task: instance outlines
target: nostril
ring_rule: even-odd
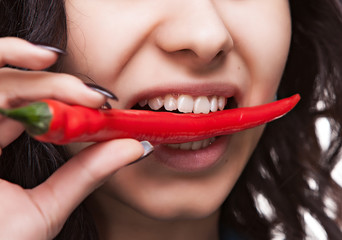
[[[222,50],[220,50],[216,55],[214,58],[217,58],[215,59],[220,58],[224,56],[225,56],[225,52]]]
[[[172,54],[177,55],[182,58],[183,62],[186,59],[190,60],[197,64],[200,64],[202,68],[203,66],[203,64],[209,64],[221,62],[225,57],[226,56],[226,52],[223,50],[218,51],[217,54],[213,55],[198,54],[194,51],[190,49],[182,49]]]
[[[193,50],[189,49],[181,49],[172,53],[173,55],[177,55],[182,58],[193,57],[198,57],[198,56]]]
[[[222,61],[225,57],[226,56],[226,52],[224,50],[220,50],[211,61],[212,62],[218,62]]]

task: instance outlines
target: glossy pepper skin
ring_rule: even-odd
[[[154,144],[171,143],[179,143],[199,140],[217,136],[231,134],[261,125],[278,118],[290,111],[300,100],[300,96],[297,94],[290,97],[270,103],[258,106],[232,109],[206,114],[180,114],[169,112],[157,112],[141,110],[126,110],[112,109],[108,110],[92,109],[81,106],[73,106],[57,101],[48,99],[33,103],[27,106],[21,108],[5,110],[0,108],[0,113],[9,117],[20,121],[25,125],[28,132],[38,140],[58,144],[66,144],[72,142],[99,142],[119,138],[133,138],[139,140],[147,140]]]

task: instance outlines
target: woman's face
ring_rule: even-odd
[[[290,13],[287,0],[165,0],[161,1],[151,0],[134,1],[120,0],[66,0],[68,31],[68,54],[64,62],[64,71],[80,77],[87,81],[91,79],[96,83],[114,92],[119,98],[119,102],[110,102],[113,108],[130,109],[138,103],[148,102],[148,108],[158,108],[164,104],[168,109],[176,108],[182,112],[201,110],[206,111],[212,106],[216,111],[215,101],[233,103],[240,107],[259,105],[273,100],[282,75],[289,48],[291,33]],[[263,126],[228,136],[224,136],[195,143],[156,146],[154,153],[141,162],[122,168],[96,193],[113,206],[124,205],[148,216],[160,219],[201,218],[209,215],[217,210],[229,193],[236,182],[262,134]]]

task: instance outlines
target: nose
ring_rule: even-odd
[[[186,58],[196,59],[197,63],[203,63],[207,64],[211,62],[215,59],[220,58],[229,52],[233,46],[233,40],[223,20],[213,4],[212,1],[202,0],[188,0],[182,2],[181,6],[170,14],[158,27],[155,41],[159,48],[168,53],[172,53]]]

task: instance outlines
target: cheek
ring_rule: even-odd
[[[67,17],[68,37],[67,49],[68,54],[64,61],[64,71],[71,73],[85,73],[95,75],[91,72],[101,73],[104,71],[103,67],[110,65],[108,64],[112,57],[118,55],[114,50],[118,51],[119,47],[112,47],[120,45],[120,39],[116,32],[120,32],[119,21],[116,16],[121,16],[113,3],[105,2],[101,4],[97,1],[68,0],[65,4]]]
[[[287,58],[291,37],[291,21],[288,3],[284,0],[271,1],[267,0],[262,0],[249,5],[249,7],[238,11],[232,16],[236,19],[227,19],[227,21],[231,23],[229,26],[235,40],[235,46],[244,57],[249,60],[250,64],[255,66],[253,70],[259,67],[263,70],[272,72],[272,65],[277,68],[282,68]]]
[[[83,73],[95,80],[101,85],[108,86],[121,74],[127,63],[140,47],[146,37],[150,34],[160,14],[152,9],[155,1],[135,1],[133,5],[131,1],[111,1],[103,0],[97,1],[67,0],[66,5],[68,29],[68,56],[65,58],[63,71],[71,73]]]
[[[277,88],[281,79],[288,55],[291,39],[291,21],[288,2],[284,0],[275,1],[265,0],[249,3],[247,7],[233,6],[226,15],[226,21],[234,42],[234,49],[241,58],[245,68],[248,73],[248,81],[247,91],[245,95],[250,97],[244,99],[244,105],[256,105],[265,102],[272,101]]]

